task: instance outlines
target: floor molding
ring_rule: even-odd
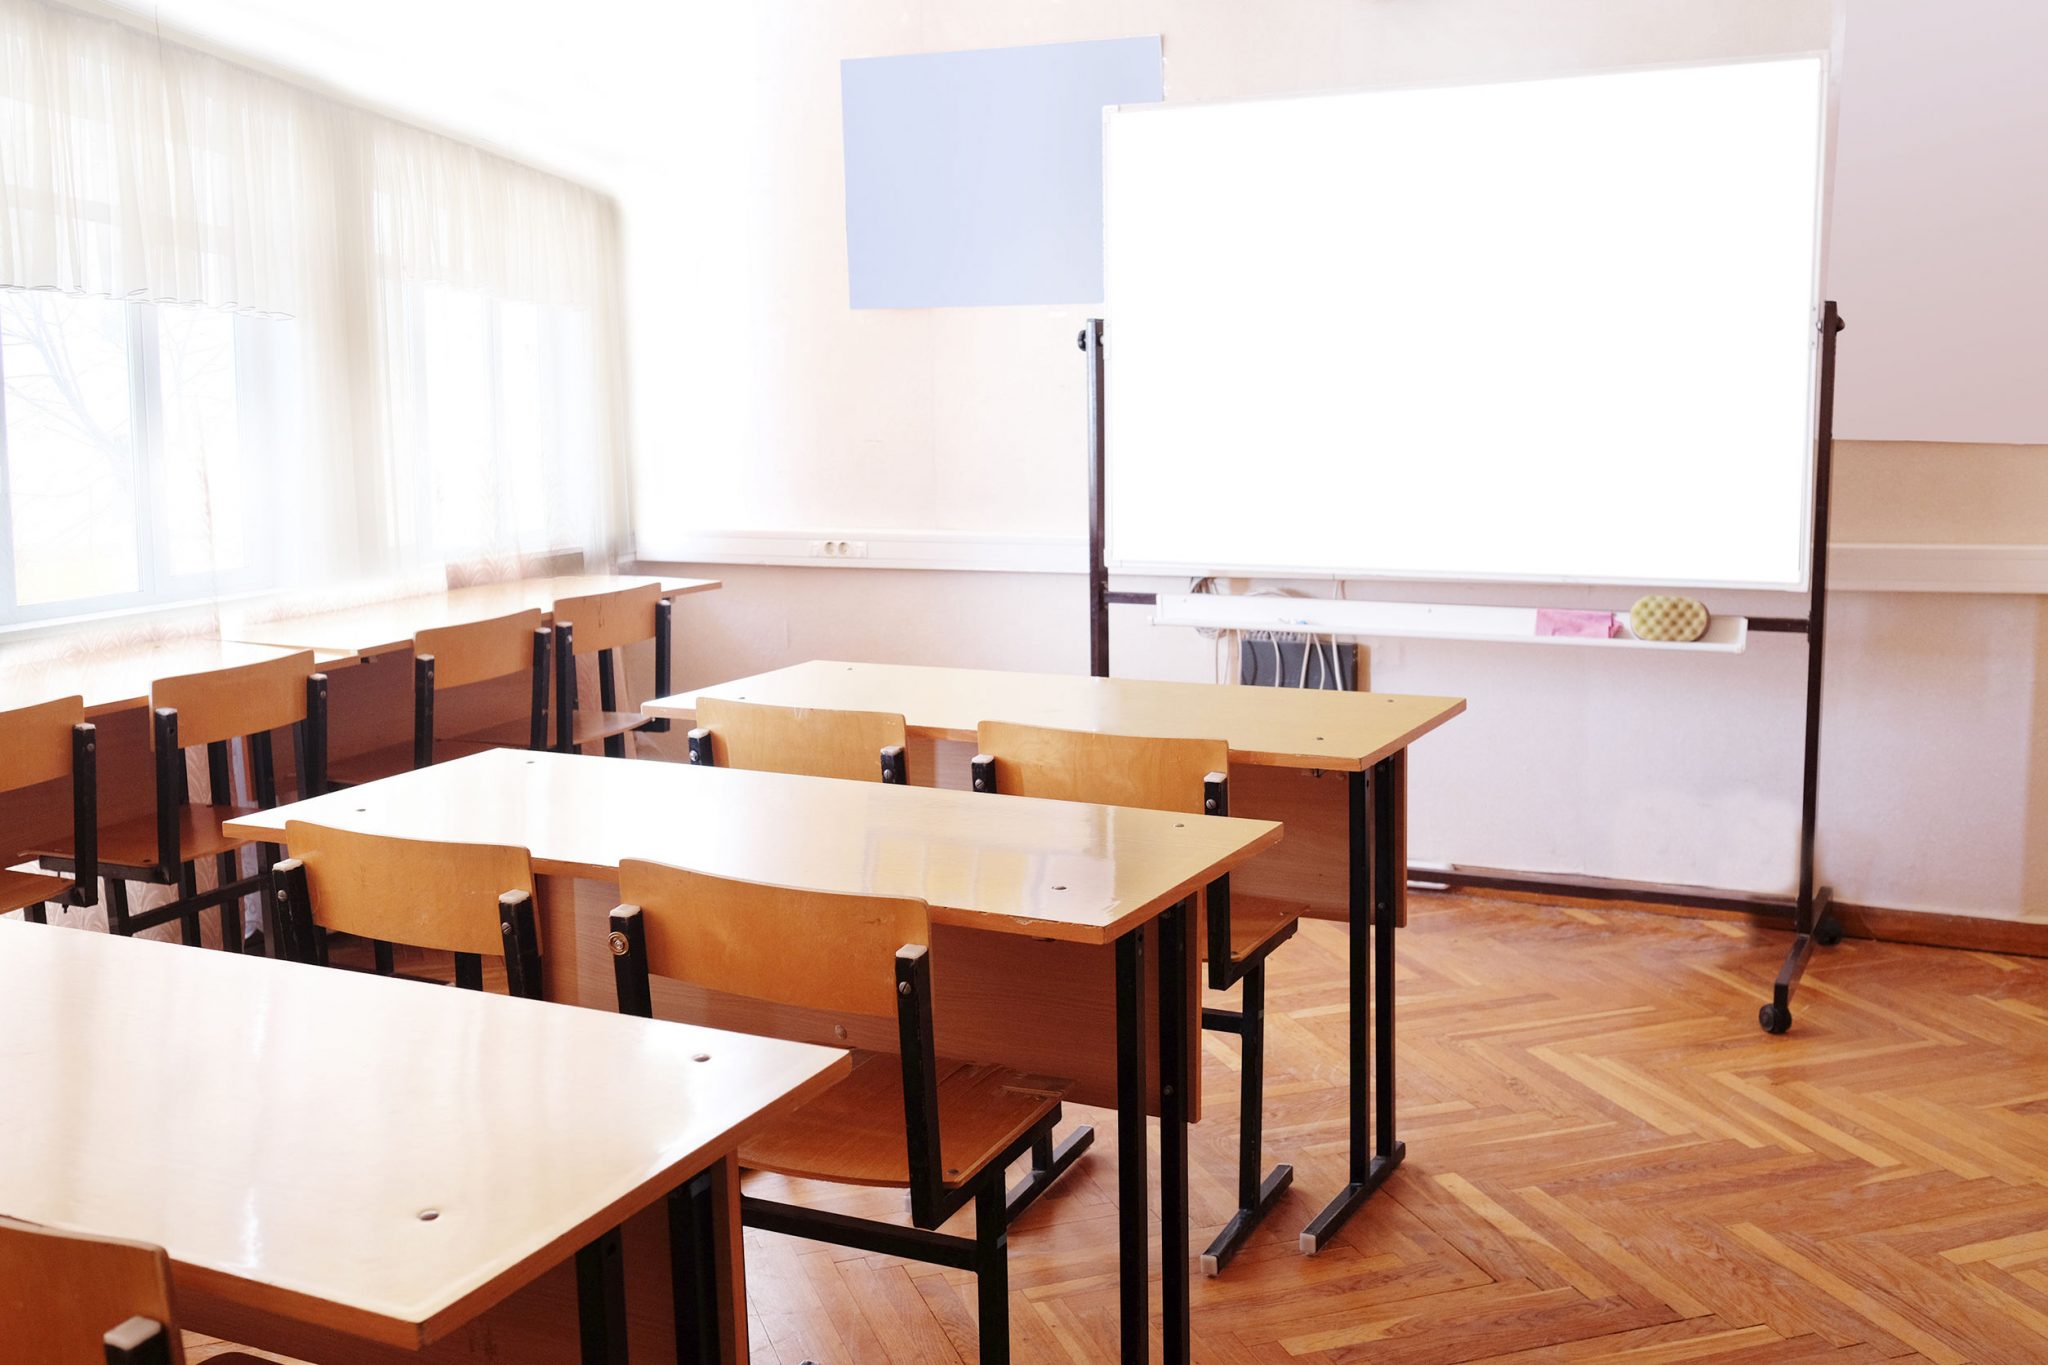
[[[1788,906],[1738,906],[1727,893],[1695,888],[1563,876],[1541,880],[1556,882],[1557,889],[1526,889],[1485,883],[1478,898],[1579,908],[1625,909],[1690,918],[1747,923],[1766,928],[1788,930]],[[1847,937],[1931,947],[2048,958],[2048,921],[2002,919],[1836,902],[1832,908]],[[1432,873],[1416,868],[1411,871],[1410,891],[1423,895],[1457,896],[1465,893],[1426,881]],[[1460,873],[1491,874],[1495,869],[1460,869]],[[1501,873],[1502,878],[1519,877],[1534,879],[1536,874]]]

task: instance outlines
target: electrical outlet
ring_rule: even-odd
[[[816,558],[853,559],[868,557],[868,542],[857,540],[812,540],[810,544],[810,556]]]

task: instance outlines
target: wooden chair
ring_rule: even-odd
[[[976,1273],[981,1361],[1009,1360],[1005,1169],[1058,1121],[1068,1082],[968,1062],[940,1061],[934,1032],[929,916],[923,901],[820,893],[725,879],[630,859],[619,868],[622,903],[611,918],[611,942],[621,1011],[652,1017],[651,976],[769,1004],[895,1021],[900,1055],[857,1054],[853,1075],[746,1143],[739,1155],[743,1168],[846,1184],[908,1188],[911,1228],[744,1196],[743,1221],[763,1230],[972,1271]],[[970,1201],[975,1207],[973,1237],[942,1234],[937,1229]],[[685,1340],[684,1306],[678,1303],[678,1340]],[[671,1219],[686,1216],[683,1206],[670,1202]]]
[[[655,695],[667,696],[670,689],[670,648],[672,604],[660,595],[660,584],[652,582],[625,589],[555,600],[554,607],[555,658],[557,674],[555,747],[562,752],[578,752],[585,744],[602,741],[606,756],[624,757],[626,732],[644,729],[654,734],[668,731],[668,721],[618,709],[617,654],[625,645],[652,638],[655,650]],[[576,657],[596,654],[600,708],[586,716],[578,711]]]
[[[1228,745],[1222,741],[1149,738],[984,721],[978,728],[978,752],[972,763],[972,786],[979,791],[1212,815],[1228,815]],[[1292,1182],[1292,1166],[1280,1163],[1261,1180],[1265,964],[1271,953],[1296,933],[1305,905],[1231,895],[1228,876],[1219,878],[1204,891],[1205,931],[1200,940],[1211,990],[1243,986],[1240,1010],[1203,1008],[1203,1028],[1238,1035],[1242,1041],[1238,1209],[1202,1255],[1204,1274],[1216,1275],[1241,1247],[1252,1229]]]
[[[697,727],[688,732],[689,760],[693,765],[718,766],[810,776],[907,784],[906,728],[903,716],[883,713],[785,707],[704,697],[697,706]]]
[[[330,785],[354,785],[411,768],[423,768],[443,759],[494,747],[524,747],[538,750],[548,747],[547,709],[552,636],[537,608],[486,620],[421,630],[415,635],[412,738],[409,746],[392,746],[330,763]],[[530,675],[529,715],[523,727],[496,726],[445,738],[437,733],[436,698],[439,692],[523,673]]]
[[[55,1230],[0,1217],[0,1359],[47,1365],[185,1365],[185,1352],[173,1309],[168,1257],[160,1247]],[[236,1352],[210,1355],[208,1365],[263,1365],[255,1356]]]
[[[483,958],[503,958],[509,994],[536,1000],[543,998],[540,949],[534,903],[535,888],[529,853],[518,847],[463,844],[364,834],[290,820],[285,834],[292,857],[276,865],[285,908],[287,951],[292,960],[327,965],[328,934],[341,932],[378,943],[377,971],[394,976],[388,946],[393,943],[453,953],[457,987],[481,991]]]
[[[96,727],[85,721],[82,698],[74,696],[0,713],[0,754],[6,755],[6,765],[0,768],[0,790],[16,790],[69,777],[70,781],[75,875],[70,879],[41,873],[8,870],[9,866],[32,856],[25,850],[0,844],[0,914],[22,909],[29,922],[47,923],[47,905],[88,906],[98,902],[96,759]]]
[[[155,805],[152,814],[118,822],[97,832],[99,873],[105,878],[110,930],[124,935],[178,919],[186,944],[199,944],[199,912],[219,906],[224,949],[242,950],[241,900],[256,894],[268,919],[269,870],[280,854],[274,845],[257,843],[255,875],[240,877],[239,854],[251,842],[225,833],[221,825],[238,816],[278,805],[271,731],[288,727],[293,731],[300,800],[322,792],[326,782],[327,677],[314,671],[312,652],[304,651],[255,663],[160,679],[152,685]],[[165,905],[131,914],[126,882],[177,886],[177,896]],[[210,798],[206,805],[191,802],[185,748],[205,748]],[[253,804],[233,803],[230,742],[243,741]],[[44,868],[75,873],[80,845],[70,839],[38,853]],[[196,885],[197,861],[214,857],[219,884],[202,892]]]

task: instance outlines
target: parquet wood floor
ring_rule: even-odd
[[[1269,989],[1268,1158],[1296,1164],[1295,1187],[1222,1278],[1193,1281],[1196,1358],[1211,1365],[1335,1365],[1339,1362],[2048,1361],[2048,961],[1857,941],[1820,953],[1794,1004],[1794,1032],[1772,1039],[1754,1021],[1787,939],[1745,926],[1634,912],[1419,894],[1400,943],[1400,1111],[1409,1160],[1319,1258],[1301,1257],[1295,1234],[1344,1179],[1345,930],[1315,921],[1273,959]],[[950,1365],[973,1360],[973,1282],[954,1272],[752,1232],[747,1237],[755,1365]],[[1115,1358],[1114,1115],[1070,1110],[1099,1129],[1095,1151],[1011,1231],[1015,1359],[1088,1365]],[[1237,1041],[1205,1034],[1209,1119],[1192,1130],[1197,1248],[1230,1211]],[[841,1210],[888,1215],[900,1195],[812,1186],[781,1190]]]

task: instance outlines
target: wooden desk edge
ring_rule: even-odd
[[[222,636],[223,643],[248,645],[279,650],[283,654],[310,651],[315,655],[315,671],[324,672],[364,662],[365,655],[360,651],[334,649],[322,646],[282,646],[263,641],[253,641]],[[88,720],[126,710],[145,708],[150,704],[151,696],[148,690],[138,693],[87,701],[83,711]]]
[[[735,1156],[746,1137],[763,1125],[786,1116],[852,1074],[852,1053],[841,1049],[834,1058],[802,1083],[730,1127],[688,1157],[675,1162],[523,1260],[518,1266],[451,1303],[419,1326],[421,1344],[431,1345],[485,1312],[601,1236],[651,1206],[719,1160]]]
[[[622,1224],[716,1162],[736,1153],[750,1129],[794,1110],[852,1073],[851,1053],[842,1052],[808,1080],[655,1175],[486,1281],[418,1321],[369,1308],[352,1308],[301,1290],[265,1284],[210,1267],[174,1260],[174,1282],[183,1297],[205,1296],[280,1319],[414,1352],[447,1337],[535,1281],[607,1230]]]
[[[1113,943],[1118,937],[1279,842],[1285,834],[1281,823],[1238,817],[1228,817],[1239,826],[1263,826],[1257,835],[1202,871],[1126,911],[1105,925],[1086,925],[932,904],[931,911],[934,923],[992,932],[1013,932],[1031,937],[1095,946]],[[222,823],[225,834],[240,838],[283,845],[290,805]],[[616,884],[618,877],[617,865],[590,864],[552,859],[535,855],[531,860],[535,874]]]
[[[1284,826],[1277,822],[1230,817],[1241,824],[1266,826],[1257,836],[1208,868],[1117,919],[1099,932],[1099,937],[1082,938],[1078,935],[1035,933],[1036,938],[1066,938],[1098,946],[1112,944],[1131,929],[1158,917],[1161,913],[1249,861],[1254,856],[1269,849],[1284,837]],[[984,913],[955,915],[934,913],[934,922],[986,928],[986,921],[994,917]],[[1195,942],[1198,926],[1188,925],[1189,942]],[[1061,926],[1079,929],[1083,926]]]
[[[1302,754],[1273,751],[1231,749],[1231,760],[1252,766],[1335,771],[1362,771],[1411,746],[1416,741],[1467,710],[1467,699],[1454,697],[1426,698],[1444,704],[1431,717],[1377,748],[1361,754]],[[694,723],[698,695],[710,688],[649,700],[638,708],[645,715]],[[913,737],[973,744],[978,739],[976,731],[919,724],[906,720],[906,733]]]

